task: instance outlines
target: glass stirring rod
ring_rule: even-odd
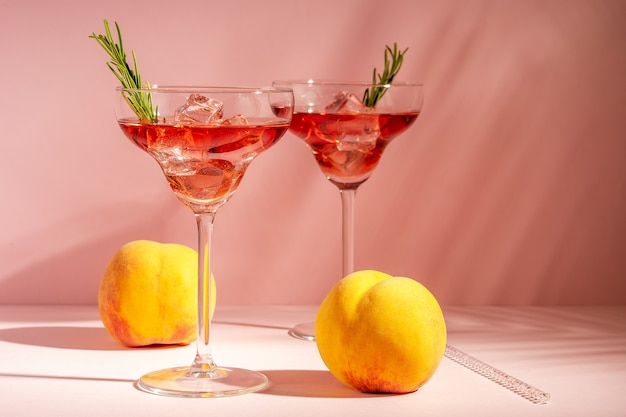
[[[550,394],[540,390],[518,379],[483,362],[449,345],[446,345],[445,356],[455,362],[491,380],[530,401],[536,404],[547,404],[550,399]]]

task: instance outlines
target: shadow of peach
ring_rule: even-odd
[[[366,394],[350,388],[344,385],[335,378],[329,371],[317,370],[265,370],[261,372],[267,376],[270,382],[270,387],[259,394],[286,396],[324,398],[357,398],[378,397],[392,394]]]
[[[20,327],[0,330],[0,340],[12,343],[46,347],[67,349],[90,350],[101,350],[106,351],[121,350],[162,349],[180,347],[180,345],[156,345],[144,347],[132,348],[126,347],[114,341],[104,328],[92,327],[50,326],[44,327]]]

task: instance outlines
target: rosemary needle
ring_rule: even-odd
[[[123,46],[121,31],[117,22],[115,24],[118,41],[114,40],[107,20],[104,20],[105,35],[97,35],[94,33],[89,37],[95,39],[98,43],[107,53],[112,60],[106,63],[108,67],[118,79],[124,88],[135,89],[141,89],[143,84],[137,68],[137,60],[134,51],[131,52],[133,61],[133,68],[127,63],[127,56]],[[127,92],[124,96],[129,105],[142,122],[152,122],[156,120],[157,116],[157,110],[153,108],[151,94],[143,91],[136,91],[132,92]],[[146,83],[145,88],[149,89],[151,87]]]
[[[384,56],[384,69],[382,74],[378,73],[376,68],[374,68],[372,84],[379,85],[381,87],[372,87],[371,92],[369,88],[364,91],[363,103],[368,107],[374,107],[386,92],[385,85],[391,84],[401,67],[403,62],[403,57],[408,48],[401,51],[398,50],[397,43],[394,43],[393,50],[390,46],[386,45]]]

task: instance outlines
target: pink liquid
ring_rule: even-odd
[[[254,157],[274,144],[286,131],[288,124],[251,124],[243,126],[203,125],[186,125],[165,123],[161,124],[142,124],[135,121],[120,121],[119,125],[129,139],[156,159],[159,163],[173,191],[181,201],[193,209],[216,208],[227,201],[236,190],[248,165]]]
[[[378,163],[386,146],[398,135],[405,131],[417,119],[419,112],[396,113],[390,114],[344,114],[304,113],[294,112],[290,128],[293,132],[307,143],[312,151],[319,166],[328,179],[340,188],[355,188],[368,179]]]

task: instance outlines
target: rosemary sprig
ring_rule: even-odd
[[[394,42],[393,49],[390,46],[386,45],[384,56],[384,70],[382,74],[378,73],[375,67],[373,71],[373,79],[372,84],[377,84],[382,86],[380,87],[372,87],[371,93],[369,88],[364,91],[363,102],[367,107],[374,107],[386,92],[386,88],[382,87],[383,86],[391,83],[399,71],[402,65],[404,55],[408,49],[407,48],[400,52],[397,47],[397,43]]]
[[[129,88],[138,89],[142,88],[142,80],[137,68],[137,60],[134,51],[131,51],[133,59],[133,68],[128,64],[126,54],[124,50],[121,32],[117,21],[115,25],[117,33],[118,42],[116,43],[113,38],[107,20],[104,20],[104,24],[106,35],[97,35],[94,33],[89,37],[95,39],[111,58],[111,61],[106,63],[108,67],[118,79],[124,88]],[[142,122],[154,122],[157,118],[157,109],[152,106],[152,98],[150,92],[127,92],[124,97],[129,105]],[[149,84],[145,83],[146,88],[150,88]]]

